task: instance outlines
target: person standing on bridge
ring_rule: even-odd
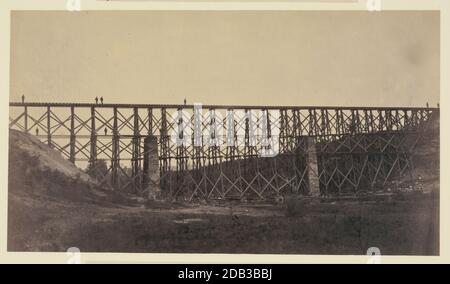
[[[185,97],[184,101],[184,105],[186,105],[187,101]]]
[[[95,97],[95,103],[98,104],[98,97]]]
[[[22,103],[24,103],[25,97],[23,94],[21,98],[22,99]]]
[[[103,97],[100,97],[100,101],[103,106]]]
[[[35,131],[36,132],[36,136],[40,135],[39,134],[39,128],[36,128]]]
[[[107,135],[107,128],[106,127],[104,128],[105,136]]]

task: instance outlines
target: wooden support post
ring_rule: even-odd
[[[285,152],[285,144],[286,128],[286,124],[285,115],[283,111],[284,110],[280,110],[280,124],[279,139],[278,137],[279,143],[278,141],[279,146],[279,150],[281,153]]]
[[[380,109],[379,111],[378,109],[378,118],[379,120],[378,131],[384,131],[384,125],[385,125],[383,116],[382,112],[384,112]]]
[[[318,115],[316,109],[314,109],[313,112],[314,129],[314,135],[312,136],[318,136],[319,134],[319,130],[318,117],[317,117]]]
[[[132,154],[132,175],[133,187],[133,191],[140,194],[141,188],[140,189],[141,182],[140,178],[139,180],[140,174],[139,160],[140,154],[140,149],[139,126],[139,115],[138,108],[134,106],[133,111],[133,115],[134,121],[133,125]]]
[[[25,132],[27,133],[29,132],[28,125],[28,109],[26,105],[24,108],[24,124]]]
[[[172,195],[173,191],[172,190],[172,181],[171,183],[172,176],[169,171],[170,159],[170,150],[168,146],[169,141],[167,125],[167,112],[165,108],[161,108],[161,118],[160,139],[161,151],[160,155],[161,159],[160,173],[161,177],[164,177],[163,184],[163,188],[168,190],[168,195]]]
[[[340,138],[341,130],[341,124],[340,111],[339,109],[335,109],[335,120],[336,118],[335,127],[335,131],[338,137]]]
[[[399,130],[401,128],[401,124],[400,120],[399,111],[397,110],[395,110],[395,130]]]
[[[47,108],[47,142],[49,147],[52,147],[51,127],[51,110],[49,105]]]
[[[356,133],[356,129],[357,127],[356,123],[356,119],[354,110],[351,110],[351,115],[350,130],[350,134],[353,135]]]
[[[360,134],[361,133],[363,128],[362,129],[362,125],[360,117],[360,112],[361,111],[357,110],[355,112],[355,120],[356,128],[355,126],[356,134]]]
[[[70,125],[70,156],[69,158],[70,162],[75,163],[75,145],[76,141],[75,132],[75,117],[74,106],[71,106]]]
[[[153,110],[152,108],[148,108],[147,110],[148,114],[148,134],[149,136],[153,135],[154,131],[153,133]]]
[[[294,111],[293,109],[293,117],[294,133],[295,137],[297,138],[302,135],[302,126],[300,117],[300,113],[299,109],[295,109]],[[296,138],[295,140],[295,147],[299,146],[298,145],[298,142]]]
[[[96,118],[95,107],[91,107],[91,119],[90,117],[91,124],[90,131],[91,129],[90,138],[90,156],[89,161],[91,170],[95,171],[96,164],[97,158],[97,145],[96,124]]]
[[[332,127],[330,121],[330,110],[326,109],[325,112],[325,124],[327,133],[326,134],[328,138],[329,136],[329,135],[333,134],[332,129]]]
[[[117,189],[118,187],[118,178],[117,173],[118,175],[119,159],[119,149],[118,124],[117,107],[113,107],[113,128],[112,133],[113,131],[112,140],[112,151],[111,168],[112,172],[111,177],[111,181],[113,188]]]
[[[308,112],[308,116],[307,120],[309,123],[308,135],[311,136],[315,135],[314,134],[314,121],[313,114],[311,109],[309,109]]]
[[[408,111],[405,109],[406,110],[402,110],[404,114],[404,121],[402,131],[406,131],[410,128],[410,124],[408,115]]]
[[[321,126],[320,133],[323,137],[327,134],[326,132],[327,124],[325,114],[326,116],[326,110],[322,109],[321,110]]]
[[[180,178],[180,174],[185,171],[184,170],[184,142],[183,119],[183,113],[181,108],[180,107],[177,111],[178,115],[177,124],[177,133],[176,131],[177,137],[177,155],[176,159],[177,169],[177,177]]]
[[[370,127],[369,129],[370,122],[367,110],[364,110],[364,122],[365,126],[364,129],[365,133],[369,133],[370,131]]]
[[[346,120],[344,116],[344,112],[342,109],[338,112],[340,112],[340,120],[341,134],[347,134],[348,129],[346,127]]]
[[[386,110],[385,113],[386,127],[387,131],[392,131],[392,114],[390,110]]]
[[[370,125],[370,133],[372,133],[376,131],[376,127],[373,115],[373,111],[371,110],[369,111]]]

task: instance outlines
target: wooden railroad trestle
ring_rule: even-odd
[[[392,178],[399,175],[411,175],[413,167],[411,155],[417,142],[426,135],[431,121],[439,116],[439,109],[435,108],[316,107],[286,107],[191,105],[92,104],[74,103],[26,103],[11,102],[9,127],[35,135],[42,141],[61,152],[64,157],[81,167],[88,167],[91,174],[103,184],[112,188],[142,194],[150,187],[160,187],[164,195],[174,198],[185,198],[191,200],[198,198],[236,198],[265,199],[285,194],[307,194],[311,192],[311,179],[316,176],[321,195],[353,193],[359,191],[372,191],[382,187]],[[150,148],[144,144],[147,137],[153,137],[156,144],[159,167],[158,179],[149,179],[144,169],[144,160]],[[313,155],[317,164],[314,169],[310,166],[309,155]]]

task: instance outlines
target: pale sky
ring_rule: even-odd
[[[23,93],[27,101],[76,102],[92,102],[95,96],[103,96],[106,103],[182,103],[185,97],[189,103],[219,104],[274,105],[399,106],[424,106],[427,101],[434,106],[439,100],[439,11],[377,12],[354,11],[330,12],[300,11],[84,11],[80,12],[46,11],[16,11],[12,13],[11,36],[11,100],[18,101]]]

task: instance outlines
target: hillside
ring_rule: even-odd
[[[24,193],[53,199],[58,198],[68,201],[80,201],[103,202],[110,200],[117,196],[109,190],[99,187],[95,180],[71,163],[63,158],[61,154],[56,150],[52,149],[33,136],[16,130],[10,130],[9,145],[9,194],[16,194]]]
[[[73,218],[82,218],[86,212],[96,212],[98,207],[109,210],[133,204],[133,201],[128,198],[101,187],[88,175],[68,161],[64,159],[58,151],[52,149],[31,135],[14,130],[10,130],[9,135],[8,201],[8,250],[52,250],[59,249],[52,246],[48,248],[48,242],[53,239],[58,243],[58,235],[65,231],[70,233],[74,225]]]

